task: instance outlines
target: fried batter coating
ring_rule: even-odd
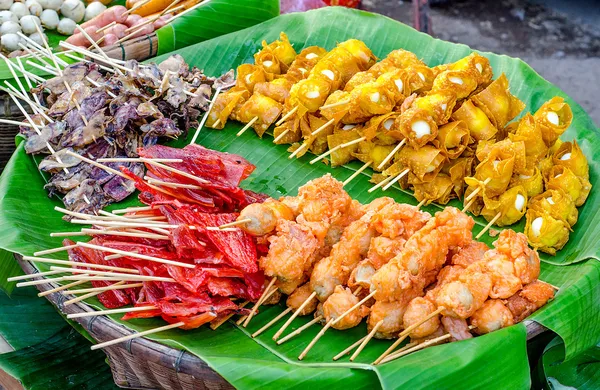
[[[528,284],[536,280],[539,275],[540,269],[540,261],[539,256],[536,251],[528,247],[527,238],[523,233],[517,233],[512,230],[503,230],[499,236],[497,241],[494,243],[495,249],[487,252],[483,260],[489,260],[494,258],[498,258],[510,261],[514,264],[515,274],[521,281],[523,285]]]
[[[418,297],[411,300],[403,316],[403,325],[405,329],[421,321],[436,310],[436,306],[431,302],[422,297]],[[439,328],[440,324],[439,315],[436,315],[423,323],[414,329],[409,334],[411,338],[420,338],[425,337],[435,332]]]
[[[298,213],[303,214],[307,221],[323,221],[332,224],[338,224],[350,210],[353,201],[343,188],[343,183],[333,178],[330,173],[324,176],[310,181],[298,189]]]
[[[416,207],[411,205],[392,202],[386,205],[377,213],[373,217],[371,224],[376,230],[380,234],[385,237],[393,239],[397,237],[401,237],[407,240],[416,232],[422,228],[431,217],[429,213],[421,211]]]
[[[487,299],[492,286],[492,281],[489,275],[478,272],[465,272],[459,277],[459,281],[449,282],[442,287],[436,297],[436,305],[445,307],[442,313],[445,316],[465,319],[469,317],[482,306]]]
[[[473,240],[466,246],[461,248],[452,256],[451,260],[451,264],[461,266],[465,268],[474,263],[482,260],[484,256],[485,252],[489,250],[489,247],[485,243]]]
[[[359,302],[359,298],[352,294],[351,289],[340,286],[336,286],[333,294],[331,294],[323,304],[323,311],[326,321],[334,320],[336,319]],[[369,308],[364,305],[362,305],[355,309],[338,322],[332,325],[332,328],[340,330],[348,329],[357,326],[369,312]]]
[[[474,330],[477,334],[486,334],[514,324],[513,316],[510,310],[503,304],[501,300],[491,299],[484,303],[484,304],[479,310],[475,312],[471,318],[471,324],[476,327]]]
[[[520,322],[541,307],[554,296],[554,289],[549,284],[539,281],[535,281],[525,286],[520,292],[519,292],[506,300],[506,305],[511,312],[515,323]]]
[[[286,301],[286,305],[291,308],[295,311],[308,299],[312,292],[309,283],[305,283],[305,284],[299,287],[292,292],[288,297]],[[298,315],[303,316],[310,314],[317,308],[318,300],[312,299]]]
[[[380,339],[390,339],[396,337],[398,332],[403,329],[403,316],[410,301],[419,295],[413,291],[408,291],[400,300],[389,302],[378,301],[371,307],[371,311],[367,323],[369,332],[379,321],[384,320],[383,324],[379,328],[374,337]]]
[[[254,203],[249,205],[242,210],[237,220],[249,219],[252,221],[240,226],[242,229],[253,236],[263,236],[272,232],[276,227],[278,220],[282,219],[289,220],[294,220],[295,218],[293,211],[284,203],[271,199],[269,199],[262,203]]]

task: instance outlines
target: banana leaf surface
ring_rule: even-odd
[[[353,364],[344,359],[334,363],[330,358],[367,333],[364,324],[351,330],[327,332],[302,362],[296,358],[319,330],[316,325],[279,347],[271,339],[277,325],[254,340],[249,335],[283,310],[282,306],[273,306],[261,311],[246,330],[227,323],[215,331],[205,328],[190,331],[172,330],[151,337],[173,347],[187,350],[202,358],[226,379],[238,388],[306,388],[310,386],[337,388],[492,388],[528,388],[531,382],[528,367],[525,324],[521,323],[481,337],[427,349],[380,366],[369,365],[390,343],[385,341],[373,341]],[[414,52],[430,66],[459,59],[472,51],[468,47],[436,40],[388,18],[363,12],[332,7],[306,13],[280,16],[257,26],[177,51],[191,64],[204,69],[208,74],[217,75],[244,62],[250,62],[262,40],[273,41],[282,30],[287,33],[297,50],[312,44],[331,49],[338,42],[351,38],[362,39],[379,58],[396,48],[404,48]],[[528,319],[537,321],[556,332],[564,342],[567,360],[600,342],[600,324],[597,318],[600,308],[600,264],[597,260],[600,249],[596,241],[600,227],[598,191],[594,188],[587,202],[580,210],[580,218],[566,247],[555,256],[543,258],[541,279],[560,287],[557,297]],[[61,202],[57,199],[48,199],[42,187],[44,182],[32,158],[24,154],[22,142],[0,178],[0,234],[2,249],[25,254],[60,245],[60,238],[49,238],[49,233],[73,230],[52,208]],[[257,166],[256,172],[242,184],[247,188],[276,197],[296,193],[298,187],[307,181],[329,172],[341,181],[357,170],[358,164],[333,169],[323,164],[309,165],[310,156],[290,161],[285,146],[274,146],[269,136],[260,139],[249,131],[238,137],[234,136],[242,125],[231,121],[223,131],[202,130],[198,142],[206,147],[242,155]],[[599,147],[598,130],[580,106],[518,59],[484,53],[489,58],[496,75],[505,72],[510,80],[511,90],[533,110],[555,95],[565,96],[573,109],[575,119],[563,139],[577,139],[589,160],[592,185],[598,185],[599,157],[592,152]],[[417,204],[411,194],[395,188],[383,194],[369,194],[369,172],[364,172],[346,187],[351,196],[364,203],[384,194],[402,202]],[[125,326],[140,331],[163,325],[163,321],[150,319],[122,322]],[[293,322],[290,331],[306,323],[309,319],[299,318]],[[132,197],[115,207],[137,204],[137,200]],[[441,209],[440,205],[429,205],[426,210],[433,213]],[[476,232],[485,225],[485,220],[477,219]],[[184,146],[186,139],[173,142],[173,146]],[[91,299],[88,304],[100,308],[98,301]],[[494,239],[486,236],[485,240],[489,245]],[[513,229],[522,231],[522,224]]]

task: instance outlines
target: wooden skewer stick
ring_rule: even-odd
[[[141,7],[149,2],[151,0],[144,0],[137,3],[131,8],[123,13],[123,15],[128,15]]]
[[[119,273],[111,271],[87,270],[88,269],[72,268],[55,266],[51,266],[50,270],[63,271],[63,273],[80,274],[87,274],[93,276],[107,276],[111,278],[125,277],[128,278],[136,278],[145,279],[149,277],[148,275],[143,275],[127,273]],[[156,277],[152,276],[152,278],[158,278],[163,279],[167,282],[171,282],[174,280],[171,278]],[[134,280],[136,279],[129,279]]]
[[[337,355],[333,357],[333,360],[336,361],[338,360],[345,355],[355,348],[364,341],[367,337],[368,336],[364,336],[358,340],[354,343],[342,351]]]
[[[31,74],[25,70],[24,66],[20,57],[16,57],[16,62],[17,60],[18,67],[16,67],[21,73],[24,77],[30,92],[33,88],[33,85],[31,81],[31,80],[36,81],[36,79],[30,76]],[[36,93],[31,93],[37,105],[41,107],[42,105]]]
[[[402,147],[406,142],[406,138],[403,139],[403,140],[399,142],[396,146],[386,157],[380,164],[377,168],[378,169],[382,169],[389,161]]]
[[[129,207],[124,209],[120,209],[114,210],[111,212],[114,214],[124,214],[132,212],[145,211],[150,211],[154,209],[152,206],[141,206],[139,207]]]
[[[367,137],[360,137],[360,138],[338,145],[324,153],[318,156],[314,159],[310,161],[310,164],[313,164],[328,156],[338,150],[361,142],[367,139],[365,138]]]
[[[358,348],[350,358],[350,361],[354,361],[366,346],[368,343],[374,336],[378,330],[383,324],[385,320],[381,320],[375,325],[371,331],[360,345]]]
[[[26,90],[20,80],[13,68],[13,66],[18,67],[12,63],[9,59],[2,54],[0,54],[0,58],[2,58],[6,64],[9,70],[13,77],[16,81],[22,93],[26,96],[27,94]]]
[[[358,286],[358,287],[352,294],[356,296],[361,292],[363,288],[362,286]]]
[[[81,294],[100,291],[101,292],[111,290],[116,290],[132,288],[142,287],[144,283],[123,284],[119,284],[115,283],[115,284],[108,286],[87,288],[75,290],[63,290],[62,293],[66,295],[73,294]]]
[[[353,311],[355,310],[367,301],[377,293],[377,289],[368,295],[338,317],[329,321],[299,356],[298,359],[301,361],[312,348],[316,343],[324,334],[327,330],[330,327],[341,321],[344,318]]]
[[[169,225],[165,223],[158,221],[140,221],[132,220],[132,222],[127,221],[115,220],[88,219],[72,219],[70,222],[74,224],[92,225],[105,226],[110,226],[122,228],[126,227],[143,228],[154,228],[156,227],[166,229],[174,229],[179,227],[179,225]]]
[[[424,199],[418,203],[416,207],[418,209],[419,209],[426,203],[427,199]]]
[[[247,318],[243,324],[243,327],[247,327],[248,324],[258,309],[267,298],[268,300],[267,296],[271,296],[276,290],[277,292],[277,288],[275,288],[272,292],[270,291],[277,279],[276,277],[273,277],[263,292],[261,296],[251,310],[251,311]]]
[[[373,163],[373,161],[371,160],[366,163],[360,168],[356,171],[347,179],[343,182],[343,186],[345,186],[351,182],[353,180],[361,173]]]
[[[63,54],[67,57],[79,61],[77,62],[82,62],[94,64],[99,68],[106,71],[110,73],[116,73],[116,70],[112,68],[102,65],[96,62],[90,60],[84,57],[80,57],[69,54]],[[88,81],[92,80],[93,79],[88,79]],[[100,40],[97,42],[100,43]]]
[[[86,80],[96,87],[99,88],[103,86],[92,79],[88,76],[86,76]],[[106,93],[114,99],[116,99],[117,96],[108,90],[105,90]]]
[[[208,109],[204,115],[192,139],[191,144],[195,144],[200,133],[206,122],[221,91],[221,90],[220,86],[215,92],[215,94],[212,99]],[[215,124],[216,126],[216,121]]]
[[[27,64],[41,70],[46,72],[49,73],[54,76],[58,76],[58,73],[52,69],[51,69],[48,67],[40,65],[30,60],[29,60],[25,62]]]
[[[494,217],[493,219],[489,221],[489,222],[479,233],[476,237],[476,239],[478,239],[482,237],[493,225],[501,216],[501,212],[498,212]]]
[[[293,158],[303,150],[309,147],[311,145],[307,142],[305,142],[297,148],[288,158],[288,159],[292,159]]]
[[[395,177],[381,189],[384,191],[386,191],[387,190],[400,180],[411,171],[407,168]]]
[[[147,276],[137,275],[130,275],[128,274],[124,276],[106,276],[96,275],[84,276],[80,275],[64,276],[53,280],[75,280],[98,281],[126,281],[137,282],[150,281],[172,283],[177,283],[174,279],[162,277]]]
[[[347,104],[351,102],[349,99],[345,99],[334,103],[327,104],[320,107],[319,110],[322,110],[339,106]]]
[[[213,331],[217,329],[224,323],[237,313],[233,312],[232,312],[215,323],[211,322],[210,327]],[[240,308],[244,308],[249,302],[250,301],[243,301],[239,306]]]
[[[257,331],[250,336],[254,338],[261,334],[268,329],[291,311],[292,309],[293,308],[289,307],[281,313]]]
[[[157,166],[157,167],[180,175],[191,179],[199,182],[205,184],[209,183],[210,182],[206,180],[195,176],[186,172],[161,163],[157,162],[152,159],[145,158],[141,158],[142,161],[151,165]]]
[[[90,348],[93,350],[104,348],[111,345],[117,344],[121,342],[141,337],[148,335],[183,326],[186,323],[182,322],[171,324],[141,332],[118,338],[114,340],[94,345]],[[213,318],[217,316],[215,313],[209,312],[208,314],[213,316]]]
[[[253,221],[251,220],[253,219],[247,218],[244,219],[238,220],[219,226],[219,230],[220,229],[242,225],[243,225]]]
[[[213,127],[214,127],[218,126],[221,122],[221,121],[222,120],[218,119],[214,122]]]
[[[474,197],[466,204],[462,210],[462,212],[467,212],[469,209],[473,204],[476,200],[477,198]]]
[[[376,365],[378,364],[390,354],[396,348],[403,342],[410,333],[410,332],[430,319],[440,314],[445,308],[440,306],[437,310],[431,313],[425,317],[420,321],[410,326],[404,330],[398,335],[399,337],[373,364]]]
[[[4,82],[7,87],[18,97],[24,101],[29,104],[32,109],[43,117],[46,121],[50,123],[54,123],[54,120],[47,115],[45,111],[45,108],[33,101],[26,95],[23,94],[19,91],[12,85],[6,80]]]
[[[66,154],[71,155],[69,156],[75,157],[85,162],[98,167],[105,170],[105,171],[109,172],[126,179],[131,180],[128,176],[121,172],[105,165],[78,154],[71,151],[67,151]]]
[[[61,276],[63,277],[51,278],[45,278],[41,280],[40,280],[16,283],[16,287],[22,287],[33,286],[43,284],[49,284],[49,283],[61,281],[66,280],[67,276]]]
[[[236,134],[236,136],[240,136],[247,130],[259,119],[258,117],[254,117]]]
[[[335,119],[331,119],[328,121],[320,127],[311,133],[310,136],[313,137],[317,135],[335,122]]]
[[[100,33],[116,25],[117,24],[116,21],[114,21],[102,27],[97,30],[96,29],[96,33]]]
[[[445,335],[429,340],[415,346],[399,352],[395,354],[389,356],[385,359],[379,363],[386,363],[390,361],[394,360],[400,357],[425,348],[431,345],[433,345],[450,338],[452,336],[449,334],[445,334]]]
[[[323,315],[320,315],[315,318],[307,323],[296,330],[290,333],[281,339],[277,341],[277,345],[280,345],[285,342],[297,335],[299,334],[306,329],[317,323],[323,319]]]
[[[73,51],[102,62],[112,66],[123,71],[127,72],[131,72],[132,70],[124,66],[119,64],[117,60],[113,59],[109,62],[102,56],[78,46],[73,45],[68,43],[64,41],[60,41],[59,44],[62,47],[73,50]]]
[[[76,27],[80,32],[91,44],[106,60],[110,62],[111,60],[109,56],[105,53],[94,39],[78,24],[77,23]]]
[[[53,275],[65,273],[61,271],[51,270],[53,271],[40,272],[33,274],[22,275],[18,276],[12,277],[7,278],[7,281],[10,282],[24,280]]]
[[[96,291],[85,294],[78,297],[73,298],[64,302],[62,306],[68,306],[72,304],[76,303],[91,297],[96,296],[108,290],[102,290],[100,291]],[[118,287],[125,284],[127,282],[123,281],[118,282],[114,283],[106,287]]]
[[[75,248],[79,245],[76,244],[72,244],[74,245],[69,245],[50,249],[41,251],[34,252],[34,256],[42,256],[48,254],[64,251]]]
[[[289,118],[295,114],[299,107],[300,106],[296,106],[293,108],[281,118],[276,122],[276,126],[280,126],[282,124]]]
[[[146,238],[160,240],[169,240],[169,236],[155,234],[149,233],[141,233],[122,231],[107,230],[89,229],[84,228],[80,231],[87,235],[109,235],[129,237],[133,237]]]
[[[482,187],[478,187],[467,197],[465,199],[467,202],[474,198],[480,191]],[[491,178],[488,178],[484,180],[483,185],[484,186],[488,184],[491,180]]]
[[[100,163],[119,162],[146,162],[141,158],[118,157],[111,158],[100,158],[95,161]],[[149,160],[160,163],[182,163],[183,159],[160,158],[151,158],[145,160]]]
[[[288,129],[285,130],[275,138],[274,137],[273,143],[277,143],[278,142],[282,139],[288,134],[290,130]]]
[[[276,342],[279,337],[292,322],[316,296],[316,292],[313,291],[310,295],[296,310],[293,314],[284,324],[275,334],[272,339]]]
[[[78,242],[78,245],[88,248],[111,253],[124,255],[128,257],[140,258],[140,259],[152,261],[160,263],[165,264],[173,265],[188,268],[195,268],[195,265],[176,261],[159,258],[152,256],[145,255],[112,248],[91,244],[82,242]]]
[[[194,189],[199,190],[197,189],[202,189],[202,187],[194,185],[187,184],[183,184],[167,182],[151,178],[147,176],[143,177],[147,182],[151,184],[155,184],[160,186],[172,188],[177,188]]]
[[[38,293],[38,297],[43,297],[49,295],[53,293],[62,291],[72,287],[87,283],[89,281],[84,280],[80,280],[74,282],[57,287],[43,292]]]
[[[3,123],[7,124],[20,126],[27,127],[34,127],[29,123],[28,123],[16,121],[5,119],[0,119],[0,123]]]
[[[390,176],[375,185],[368,190],[368,193],[370,193],[385,185],[394,178],[394,176]]]
[[[70,319],[88,317],[94,316],[114,314],[152,310],[156,310],[158,308],[155,306],[151,306],[147,306],[129,307],[125,308],[111,309],[107,310],[93,311],[78,313],[68,314],[66,318]]]

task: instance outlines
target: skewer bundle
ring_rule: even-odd
[[[238,91],[211,110],[208,127],[222,128],[228,117],[248,124],[240,133],[252,126],[260,136],[282,115],[274,130],[275,143],[291,143],[291,157],[299,157],[310,151],[318,156],[309,162],[313,164],[327,158],[334,167],[356,159],[364,163],[346,184],[368,168],[374,169],[372,190],[387,190],[396,184],[413,190],[416,199],[423,204],[434,202],[445,205],[453,198],[464,198],[465,209],[490,221],[481,236],[494,224],[502,226],[512,225],[525,215],[529,214],[527,234],[532,245],[551,254],[564,245],[572,225],[559,217],[560,212],[528,211],[528,202],[549,179],[551,165],[560,165],[553,174],[556,179],[568,167],[567,175],[545,187],[569,193],[566,188],[574,188],[569,195],[576,204],[581,205],[590,189],[585,159],[576,145],[564,148],[574,148],[579,162],[551,163],[558,136],[568,128],[572,115],[569,106],[557,97],[546,103],[533,115],[511,122],[524,109],[524,104],[510,92],[508,80],[504,74],[494,80],[491,66],[486,58],[474,53],[456,62],[429,68],[413,54],[404,50],[395,50],[377,64],[367,47],[355,40],[343,42],[331,51],[318,57],[300,80],[289,76],[271,60],[263,61],[271,44],[278,47],[289,42],[282,34],[282,40],[265,46],[255,57],[255,65],[245,64],[238,68]],[[276,99],[264,100],[265,89],[256,90],[251,86],[254,79],[267,79],[281,87]],[[535,219],[535,232],[543,225],[545,238],[529,229]],[[244,118],[236,112],[252,112]],[[567,150],[560,155],[570,157],[571,152]],[[581,168],[573,172],[573,163]],[[256,102],[245,106],[245,100]],[[235,104],[224,104],[239,99]]]

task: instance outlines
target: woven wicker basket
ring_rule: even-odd
[[[0,172],[3,170],[15,149],[15,137],[19,131],[18,126],[2,123],[0,123]],[[0,118],[13,120],[16,121],[22,121],[25,119],[20,110],[6,92],[0,92]]]
[[[208,389],[213,390],[234,389],[229,383],[213,370],[201,359],[187,352],[175,349],[144,338],[137,338],[132,340],[102,349],[108,356],[115,383],[119,386],[125,388],[148,389],[175,389],[179,390],[198,389]],[[99,342],[107,341],[133,333],[133,332],[103,316],[94,316],[75,319]],[[91,307],[81,302],[64,307],[65,296],[58,291],[45,297],[64,314],[78,313],[92,311]],[[546,328],[533,321],[525,321],[529,340],[547,330]],[[29,274],[39,272],[29,263],[22,260],[21,256],[14,255],[25,272]],[[54,282],[36,286],[42,292],[58,286]]]

